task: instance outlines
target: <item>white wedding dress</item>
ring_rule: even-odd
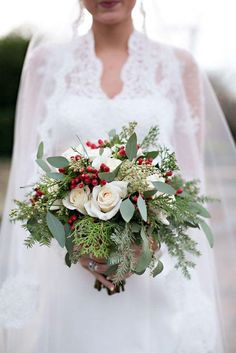
[[[52,248],[35,247],[29,250],[22,244],[25,234],[18,224],[10,225],[7,218],[10,204],[5,209],[1,237],[1,262],[0,323],[3,327],[0,331],[0,353],[109,353],[224,353],[214,289],[214,276],[213,255],[203,234],[199,231],[193,234],[199,243],[202,256],[196,260],[198,266],[192,272],[192,280],[188,281],[174,267],[174,259],[169,256],[166,247],[162,248],[162,258],[165,268],[162,274],[154,279],[147,272],[141,277],[134,275],[128,279],[125,293],[108,296],[105,290],[100,292],[93,289],[94,277],[78,264],[68,268],[64,262],[65,252],[54,242]],[[206,105],[204,99],[204,92],[208,84],[192,56],[186,51],[151,40],[144,34],[135,29],[130,36],[128,45],[129,57],[122,70],[123,90],[113,98],[107,97],[100,85],[102,65],[95,53],[93,31],[65,43],[40,46],[28,54],[24,71],[24,79],[18,105],[18,116],[24,116],[16,125],[14,157],[7,199],[23,197],[25,189],[18,190],[18,186],[27,185],[37,180],[39,172],[34,161],[38,142],[44,141],[47,156],[61,154],[67,147],[78,145],[77,134],[83,140],[97,140],[113,128],[119,129],[130,121],[138,121],[137,132],[140,140],[152,125],[160,125],[160,142],[175,150],[184,175],[188,178],[201,178],[204,190],[203,158]],[[16,171],[16,159],[21,163],[20,170]],[[27,140],[22,140],[26,130],[28,131]]]

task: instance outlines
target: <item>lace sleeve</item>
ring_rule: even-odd
[[[204,101],[202,72],[193,56],[188,51],[180,49],[176,49],[175,53],[179,63],[181,79],[181,84],[183,88],[183,92],[185,103],[185,113],[181,112],[181,116],[178,117],[178,127],[187,133],[193,133],[197,139],[197,143],[201,157],[203,155],[204,143],[205,120]]]

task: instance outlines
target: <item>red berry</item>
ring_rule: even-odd
[[[77,184],[80,182],[80,177],[77,177],[74,179]]]
[[[98,184],[98,180],[97,179],[93,179],[91,183],[92,183],[93,186],[97,186]]]
[[[136,196],[134,196],[133,199],[134,202],[137,202],[138,201],[138,197]]]
[[[180,189],[177,189],[176,193],[179,194],[183,193],[183,189],[182,188],[178,188]]]
[[[85,178],[85,174],[81,174],[81,179],[84,179]]]
[[[82,184],[81,182],[78,186],[80,187],[78,188],[83,188],[84,186],[83,182]]]
[[[71,218],[72,222],[75,222],[77,220],[77,216],[76,215],[72,215]]]
[[[73,223],[72,219],[71,218],[68,220],[68,224],[72,225]]]
[[[76,184],[76,180],[74,179],[72,179],[71,182],[72,185]]]
[[[82,173],[84,173],[85,169],[83,168],[84,167],[80,168],[79,172]]]
[[[77,161],[81,159],[81,156],[80,155],[76,155],[75,158]]]
[[[100,165],[100,169],[103,170],[105,166],[106,167],[107,166],[103,163]]]
[[[119,155],[123,157],[127,155],[126,154],[125,149],[120,149],[118,153]]]
[[[103,187],[104,186],[107,184],[107,181],[105,180],[101,180],[100,183]]]
[[[89,165],[86,169],[88,173],[92,173],[93,172],[93,168],[90,166]]]
[[[90,178],[85,178],[84,181],[85,184],[90,184],[91,180]]]
[[[75,189],[76,188],[76,184],[72,184],[70,187],[71,189]]]
[[[143,162],[143,159],[141,157],[138,161],[138,163],[140,166]]]
[[[73,225],[71,225],[70,228],[73,232],[75,230],[75,226]]]
[[[104,143],[105,142],[101,139],[99,139],[98,142],[99,145],[103,145]]]
[[[93,143],[92,143],[90,147],[93,149],[97,149],[97,145]]]
[[[91,146],[92,143],[89,141],[87,141],[86,144],[88,147],[92,147]]]
[[[109,172],[110,170],[111,169],[107,166],[103,166],[105,167],[103,168],[104,172]]]
[[[59,173],[60,173],[64,174],[66,170],[64,169],[66,168],[59,168]]]
[[[166,172],[165,176],[170,177],[174,174],[173,173],[172,171],[167,171],[169,172]]]

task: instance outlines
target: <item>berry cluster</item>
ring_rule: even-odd
[[[74,223],[78,220],[79,216],[79,212],[78,214],[75,214],[71,215],[68,221],[69,226],[70,224],[70,229],[73,231],[75,228]]]
[[[35,188],[34,191],[35,191],[35,195],[30,199],[31,204],[33,205],[45,194],[39,189],[41,188]]]
[[[100,148],[105,146],[108,142],[107,140],[98,139],[98,143],[97,144],[90,142],[92,141],[87,141],[86,144],[86,146],[92,148],[90,149],[95,149]]]
[[[138,164],[141,165],[152,165],[153,161],[153,158],[144,158],[140,157],[137,161]]]

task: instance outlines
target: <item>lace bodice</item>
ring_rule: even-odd
[[[69,44],[70,48],[54,48],[53,56],[47,66],[48,87],[50,87],[47,97],[44,117],[38,127],[40,139],[46,141],[46,148],[49,153],[62,152],[64,148],[77,143],[76,135],[79,135],[82,140],[103,137],[104,133],[115,127],[119,128],[130,120],[135,120],[139,122],[138,132],[141,139],[151,125],[160,125],[160,141],[171,148],[171,140],[176,114],[176,105],[174,101],[178,98],[178,81],[180,81],[180,66],[174,56],[174,52],[172,48],[162,44],[151,41],[142,33],[134,29],[129,39],[128,46],[129,56],[122,69],[121,78],[123,82],[123,90],[113,98],[108,98],[101,87],[102,64],[95,53],[94,38],[92,30],[82,37],[78,37]]]

